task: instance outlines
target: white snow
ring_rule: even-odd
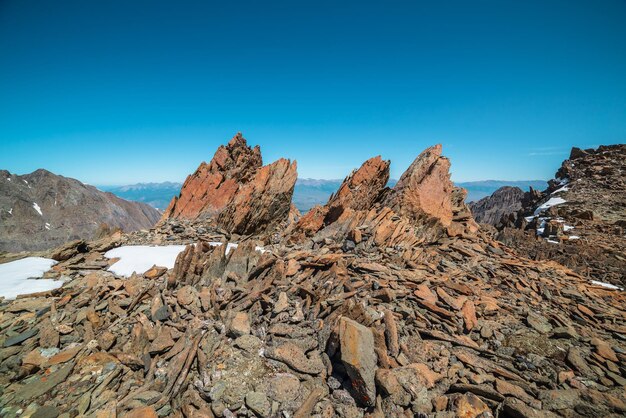
[[[529,216],[525,217],[526,222],[530,222],[535,218],[534,214],[533,216]]]
[[[8,211],[8,213],[12,215],[12,212],[13,208],[10,208]]]
[[[121,259],[108,268],[108,270],[120,276],[129,277],[135,272],[141,274],[148,270],[154,265],[165,267],[169,269],[174,267],[175,262],[177,255],[185,249],[186,245],[148,246],[139,245],[135,246],[123,246],[110,250],[105,253],[105,257],[110,258],[119,258]]]
[[[23,179],[24,183],[28,184],[28,182],[27,181]]]
[[[568,237],[569,240],[573,240],[580,239],[580,236],[574,235],[572,235]]]
[[[51,226],[49,223],[45,223],[45,228],[48,230],[50,230],[50,226]]]
[[[549,239],[547,239],[548,244],[549,243],[556,244],[560,244],[560,242]]]
[[[12,181],[10,177],[7,178],[8,181]]]
[[[592,280],[591,282],[592,284],[601,286],[609,289],[616,290],[623,290],[622,288],[612,284],[603,282],[597,281]]]
[[[33,202],[33,208],[38,212],[40,216],[43,216],[41,209],[37,203]]]
[[[566,224],[564,224],[563,229],[564,227],[564,231],[569,231],[574,229],[574,227]]]
[[[562,187],[558,189],[551,193],[551,195],[557,194],[558,193],[569,191],[569,187],[565,186],[562,186]]]
[[[32,280],[32,278],[39,278],[54,265],[56,261],[40,257],[28,257],[23,259],[1,264],[0,265],[0,295],[8,299],[13,299],[18,295],[45,291],[54,289],[60,287],[64,282],[59,280],[46,279]]]
[[[165,267],[169,269],[174,267],[176,257],[187,247],[183,245],[153,246],[146,246],[139,245],[135,246],[124,246],[113,249],[105,253],[105,257],[110,259],[117,258],[121,259],[108,268],[108,270],[120,276],[129,277],[135,272],[141,274],[148,270],[154,265]],[[226,255],[233,249],[238,247],[238,243],[227,243]],[[208,242],[212,246],[221,246],[222,242]],[[261,253],[265,252],[264,248],[258,246],[254,248]]]
[[[565,200],[559,197],[552,197],[547,201],[536,209],[534,213],[536,215],[540,213],[545,210],[549,209],[551,207],[562,204],[567,202]]]

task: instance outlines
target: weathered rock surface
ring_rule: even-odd
[[[436,218],[444,226],[449,226],[452,222],[452,193],[454,186],[451,181],[449,172],[450,166],[449,160],[441,155],[443,147],[439,144],[427,149],[421,153],[401,176],[385,203],[398,214],[413,219],[422,219],[426,217]]]
[[[163,222],[173,219],[203,220],[228,232],[239,234],[250,234],[270,231],[289,219],[291,212],[291,199],[297,176],[297,165],[284,158],[266,166],[262,166],[260,147],[250,148],[242,135],[238,132],[227,145],[219,147],[210,163],[202,163],[194,173],[187,178],[183,185],[179,196],[172,199],[162,218]]]
[[[109,234],[118,228],[126,232],[150,228],[159,220],[160,212],[144,203],[126,201],[110,193],[103,192],[92,186],[81,183],[77,180],[56,175],[41,168],[29,174],[23,175],[12,174],[5,170],[0,170],[0,251],[13,252],[46,250],[73,240],[84,239],[96,239]]]

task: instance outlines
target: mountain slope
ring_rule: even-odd
[[[50,248],[74,239],[90,239],[95,237],[100,227],[120,228],[125,231],[130,231],[152,227],[161,215],[157,210],[146,204],[126,201],[110,193],[101,192],[91,185],[86,185],[77,180],[56,175],[42,168],[32,173],[20,176],[4,170],[0,170],[0,251],[16,252],[26,250],[40,250]]]

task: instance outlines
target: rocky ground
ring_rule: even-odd
[[[239,235],[215,225],[215,220],[165,218],[156,229],[63,247],[50,254],[60,261],[49,274],[66,278],[64,287],[42,294],[25,296],[0,305],[0,416],[67,417],[83,416],[106,417],[383,417],[406,416],[471,417],[620,416],[626,413],[626,315],[623,292],[595,285],[574,271],[555,262],[524,259],[477,227],[463,202],[464,193],[449,183],[449,162],[436,146],[422,153],[392,190],[385,187],[389,163],[374,157],[349,176],[328,203],[295,220],[283,211],[271,221],[280,226],[273,233]],[[108,272],[104,251],[123,243],[190,243],[171,270],[157,267],[125,279]],[[284,208],[285,193],[271,186],[262,199]],[[207,244],[218,238],[240,242],[233,252]],[[275,177],[269,176],[263,184],[270,185]]]
[[[52,248],[76,239],[96,239],[118,228],[127,232],[153,227],[160,217],[160,212],[147,204],[127,201],[112,194],[103,192],[92,186],[83,184],[77,180],[56,175],[48,171],[41,169],[27,175],[16,175],[0,169],[0,252],[38,251]]]

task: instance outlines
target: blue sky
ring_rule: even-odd
[[[21,174],[41,167],[94,184],[124,184],[143,181],[183,180],[203,160],[210,160],[216,147],[241,131],[251,144],[260,144],[266,163],[282,156],[298,160],[300,177],[341,178],[367,158],[379,154],[392,161],[392,177],[397,177],[426,146],[441,142],[452,161],[453,180],[462,181],[489,179],[519,180],[552,177],[572,146],[587,147],[626,141],[626,2],[621,0],[587,1],[443,1],[439,2],[299,1],[72,1],[1,0],[0,5],[0,167]]]

